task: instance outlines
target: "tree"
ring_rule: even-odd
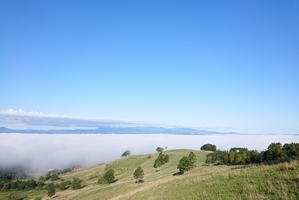
[[[206,151],[216,151],[216,145],[208,144],[204,144],[203,147],[202,145],[200,149]]]
[[[164,154],[161,152],[156,160],[155,159],[154,166],[152,167],[157,168],[158,168],[162,165],[168,162],[169,160],[169,155],[165,154]]]
[[[37,185],[35,189],[39,189],[38,190],[42,189],[45,184],[44,181],[40,180],[38,180]]]
[[[49,197],[52,198],[52,196],[54,196],[56,192],[55,185],[54,187],[54,183],[51,183],[47,185],[47,192]]]
[[[190,166],[190,162],[188,158],[188,157],[185,156],[181,158],[177,167],[180,171],[181,172],[188,171]]]
[[[239,153],[236,153],[234,159],[233,163],[236,165],[244,164],[242,157],[243,156]]]
[[[208,153],[210,154],[206,155],[206,163],[210,164],[214,162],[214,157],[215,157],[214,153]]]
[[[45,177],[41,176],[39,178],[40,181],[45,181],[46,180]]]
[[[67,188],[67,182],[63,181],[62,182],[59,186],[59,189],[62,190],[66,190]]]
[[[104,179],[108,182],[106,183],[110,183],[109,184],[114,182],[115,180],[114,174],[114,170],[112,169],[108,170],[104,175]]]
[[[158,168],[158,171],[161,171],[159,169],[162,164],[160,160],[158,159],[156,159],[153,166],[154,168]]]
[[[283,147],[284,155],[290,158],[293,157],[299,157],[299,143],[293,143],[287,144],[287,143],[283,145]]]
[[[31,180],[25,181],[25,189],[28,190],[34,189],[37,185],[34,179],[29,179]]]
[[[142,180],[144,176],[144,172],[142,168],[141,167],[140,165],[135,171],[133,174],[133,176],[136,180],[137,184],[138,183]]]
[[[162,147],[157,147],[156,150],[158,153],[162,153],[164,150],[164,148]]]
[[[131,151],[130,150],[126,150],[121,156],[122,157],[130,156],[131,155]]]
[[[283,156],[282,146],[281,143],[271,143],[268,147],[268,148],[265,153],[265,156],[266,160],[277,160],[282,158]]]
[[[71,184],[71,188],[74,189],[80,189],[81,188],[81,184],[82,180],[76,177],[74,177],[72,183]]]
[[[190,169],[195,167],[196,165],[196,155],[192,152],[190,152],[188,157],[190,164],[189,169],[190,167]]]
[[[51,172],[49,170],[46,174],[45,179],[48,180],[51,178]]]
[[[236,164],[234,163],[236,154],[234,151],[230,151],[229,154],[228,158],[229,156],[229,164]]]
[[[59,179],[59,175],[56,173],[52,175],[50,179],[52,181],[60,180]]]

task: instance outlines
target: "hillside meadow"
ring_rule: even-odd
[[[68,189],[64,191],[60,191],[56,188],[56,193],[52,199],[62,200],[63,199],[89,200],[98,199],[201,199],[299,199],[299,161],[293,161],[276,165],[240,166],[205,166],[205,156],[211,152],[180,149],[163,152],[169,155],[169,162],[161,166],[159,171],[153,167],[154,160],[158,157],[158,154],[151,154],[150,159],[148,154],[131,156],[125,157],[103,165],[78,171],[73,171],[70,173],[60,176],[60,180],[55,181],[58,185],[62,180],[71,180],[76,177],[83,180],[81,189],[75,190]],[[178,176],[173,176],[174,173],[178,172],[177,165],[183,156],[188,156],[190,151],[195,152],[197,159],[197,167]],[[19,192],[8,191],[0,193],[0,199],[7,199],[7,194],[12,194],[18,197],[17,199],[34,199],[41,196],[44,200],[48,199],[46,190],[31,190],[33,191]],[[101,185],[97,184],[98,179],[109,169],[114,169],[116,182],[111,184]],[[140,165],[144,171],[144,183],[135,183],[133,176],[134,171]]]

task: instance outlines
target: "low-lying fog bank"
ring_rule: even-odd
[[[294,142],[299,142],[299,136],[293,135],[231,135],[227,134],[223,135],[178,135],[156,134],[143,134],[139,135],[135,134],[52,134],[16,134],[0,134],[0,147],[1,151],[0,158],[0,167],[23,166],[28,172],[36,174],[42,174],[49,169],[59,169],[75,165],[93,166],[105,162],[111,161],[120,158],[122,153],[126,150],[131,150],[131,155],[140,154],[149,154],[154,153],[157,146],[165,147],[169,150],[174,149],[190,149],[199,150],[202,145],[206,143],[215,144],[219,150],[228,150],[232,147],[245,147],[249,149],[263,150],[267,149],[268,145],[273,142],[289,143]]]

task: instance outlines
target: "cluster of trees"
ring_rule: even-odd
[[[65,181],[62,179],[60,184],[54,184],[54,182],[52,181],[49,183],[48,183],[46,187],[48,196],[50,197],[54,196],[56,192],[56,188],[58,188],[60,190],[65,190],[69,187],[74,190],[76,189],[80,189],[81,187],[82,180],[76,177],[74,177],[72,181]]]
[[[181,158],[177,167],[180,171],[181,175],[182,173],[183,175],[184,171],[187,171],[195,167],[196,165],[196,155],[192,152],[190,152],[188,156],[189,157],[185,156]]]
[[[0,171],[0,191],[16,190],[18,191],[27,190],[38,189],[42,189],[45,184],[44,182],[47,180],[51,179],[51,173],[50,175],[47,179],[44,177],[42,175],[38,181],[36,181],[33,179],[28,179],[28,176],[23,172],[18,170],[19,171]],[[27,180],[24,179],[26,179],[27,177]]]
[[[168,162],[169,162],[169,155],[165,154],[163,154],[164,149],[163,147],[157,147],[156,150],[159,154],[157,159],[154,162],[153,168],[158,168],[162,165]],[[102,175],[98,181],[98,184],[110,184],[115,182],[116,181],[115,178],[114,170],[113,169],[109,169]],[[137,183],[143,182],[144,174],[144,172],[141,166],[140,166],[134,171],[133,176],[136,180],[136,184]],[[131,152],[130,150],[126,150],[122,155],[122,157],[128,156],[132,153]],[[150,159],[152,155],[148,155],[148,159]],[[166,147],[164,148],[166,149],[168,148]]]
[[[216,145],[210,144],[204,144],[203,147],[202,145],[200,149],[206,151],[216,151]]]
[[[158,153],[162,153],[164,150],[164,148],[162,147],[157,147],[156,150]],[[167,148],[167,147],[166,146],[166,148]]]
[[[81,184],[82,180],[78,178],[73,178],[73,180],[71,181],[63,181],[65,180],[59,178],[59,174],[64,173],[71,171],[70,167],[61,171],[60,172],[56,171],[47,172],[45,176],[40,176],[38,180],[37,181],[33,179],[21,180],[17,180],[23,178],[21,179],[27,178],[25,174],[21,172],[11,172],[1,171],[0,174],[0,191],[5,191],[18,190],[16,191],[28,190],[37,189],[35,190],[43,189],[47,189],[48,195],[50,197],[54,196],[56,192],[56,189],[62,190],[66,190],[69,186],[73,189],[77,189],[81,188]],[[61,179],[61,183],[56,183],[55,185],[54,181]],[[46,183],[47,181],[51,181],[47,184]]]
[[[249,150],[246,148],[231,148],[230,151],[222,151],[218,150],[213,153],[206,155],[206,163],[214,163],[232,165],[240,165],[254,163],[258,164],[259,163],[264,163],[281,162],[299,158],[299,143],[287,143],[283,145],[283,147],[281,143],[271,143],[265,151],[258,152],[257,150]]]
[[[2,191],[15,190],[30,190],[34,189],[37,185],[36,181],[33,179],[29,179],[31,180],[27,180],[19,181],[21,180],[11,181],[5,181],[7,182],[1,181],[0,183],[0,187]]]
[[[3,181],[15,180],[19,180],[22,179],[27,178],[26,174],[21,170],[17,170],[13,171],[1,170],[0,168],[0,180]]]
[[[159,153],[158,157],[154,162],[153,168],[154,166],[154,168],[158,168],[158,172],[160,167],[160,166],[168,162],[169,162],[169,155],[165,154],[164,155],[161,151],[161,153]]]

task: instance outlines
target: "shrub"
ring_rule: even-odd
[[[144,176],[144,172],[142,168],[141,167],[140,165],[135,171],[133,175],[133,176],[136,180],[137,183],[140,183],[142,180]]]
[[[71,184],[71,188],[74,189],[80,189],[81,188],[81,184],[82,180],[78,178],[74,177],[72,183]]]
[[[109,169],[103,176],[101,176],[97,183],[100,184],[109,184],[115,182],[114,171],[113,169]]]

